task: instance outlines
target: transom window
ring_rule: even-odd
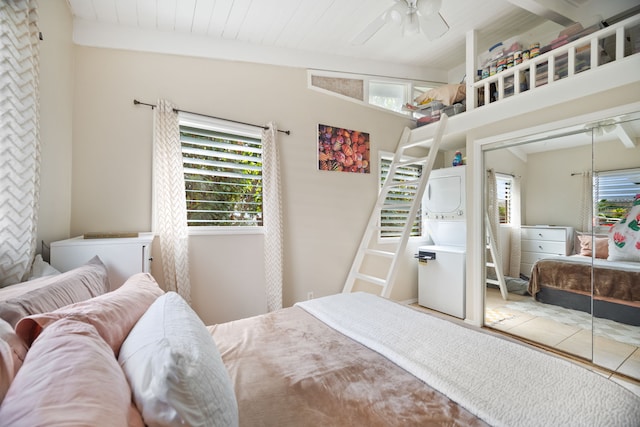
[[[262,146],[261,135],[253,128],[215,119],[189,117],[181,114],[180,119],[180,137],[182,149],[187,209],[187,219],[189,227],[257,227],[263,225],[262,208]]]
[[[370,104],[401,113],[406,113],[402,111],[403,106],[408,102],[409,83],[384,82],[372,81],[369,84],[369,102]]]

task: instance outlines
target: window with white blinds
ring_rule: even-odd
[[[512,200],[512,194],[513,176],[497,173],[496,172],[497,195],[499,218],[500,224],[510,224],[511,220],[512,208],[511,204]]]
[[[613,225],[620,221],[626,214],[631,207],[636,195],[640,193],[640,168],[629,169],[601,172],[594,173],[594,192],[595,210],[599,220],[599,225]]]
[[[226,128],[218,122],[213,126],[195,126],[193,120],[187,124],[180,122],[180,137],[182,149],[187,208],[187,219],[189,227],[254,227],[263,225],[262,206],[262,145],[260,134],[237,131],[237,127],[231,124]]]
[[[406,223],[410,208],[402,207],[396,210],[390,210],[386,209],[381,212],[380,223],[381,227],[380,234],[380,238],[400,238],[402,233],[398,228],[403,227]],[[388,194],[385,204],[392,204],[405,205],[411,203],[417,190],[417,184],[408,184],[405,186],[394,187]],[[412,181],[418,179],[422,172],[422,166],[418,165],[407,165],[399,168],[396,174],[397,180],[408,181]],[[390,169],[393,155],[389,153],[381,153],[380,158],[380,187],[382,187]],[[419,210],[413,223],[410,236],[422,236],[421,210]]]

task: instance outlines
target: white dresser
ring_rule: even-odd
[[[572,254],[574,229],[573,227],[551,226],[538,225],[536,226],[521,226],[521,256],[520,273],[529,276],[532,268],[537,260],[553,256],[563,256]]]
[[[86,239],[82,236],[50,243],[50,262],[53,267],[62,272],[68,271],[84,264],[97,255],[107,268],[111,290],[121,286],[131,275],[141,272],[150,272],[151,252],[153,233],[138,233],[138,237],[98,238]]]

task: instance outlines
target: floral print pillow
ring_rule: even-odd
[[[609,233],[609,253],[608,260],[613,261],[633,261],[640,262],[640,194],[636,194],[635,198],[632,206],[625,218],[619,223],[612,227]]]

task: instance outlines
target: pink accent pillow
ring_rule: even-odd
[[[43,329],[59,319],[68,318],[92,324],[111,348],[117,358],[122,343],[138,320],[147,309],[158,297],[164,293],[152,276],[147,273],[139,273],[132,276],[120,287],[110,292],[85,301],[79,302],[59,309],[52,312],[33,315],[21,319],[16,326],[16,332],[29,346],[36,339]]]
[[[118,427],[127,425],[130,419],[131,401],[131,392],[125,376],[113,355],[112,351],[100,336],[92,325],[69,319],[62,319],[49,326],[37,339],[29,351],[22,367],[14,379],[0,408],[0,419],[3,427],[22,426],[82,425],[87,426]]]
[[[110,286],[106,267],[97,256],[82,266],[58,275],[48,276],[9,286],[2,288],[0,292],[0,318],[4,319],[14,327],[21,318],[30,315],[52,311],[67,305],[95,297],[109,291]]]
[[[1,403],[13,379],[22,365],[27,353],[28,348],[22,339],[16,335],[12,326],[4,320],[0,319],[0,403]]]
[[[607,259],[608,255],[609,239],[606,237],[595,237],[595,245],[596,253],[595,257],[602,259]],[[588,235],[579,235],[578,238],[580,242],[580,255],[587,256],[591,257],[593,250],[593,240],[592,236]]]

